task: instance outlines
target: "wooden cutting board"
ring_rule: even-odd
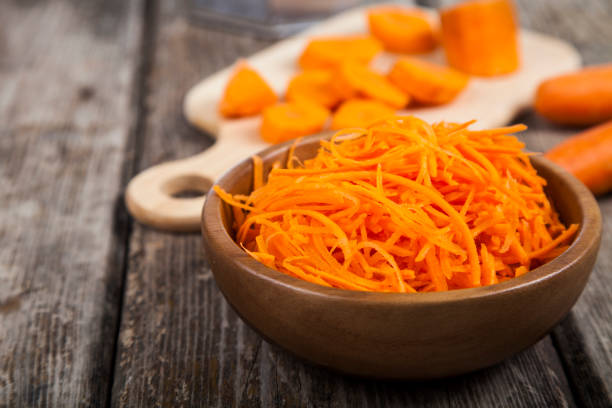
[[[197,231],[200,227],[200,213],[205,197],[177,198],[176,194],[187,190],[206,191],[218,177],[238,162],[269,146],[259,136],[260,117],[228,120],[219,116],[217,106],[232,69],[231,65],[201,81],[187,93],[184,102],[184,114],[189,122],[216,137],[217,142],[204,152],[189,158],[161,164],[150,168],[133,178],[126,189],[126,201],[129,211],[140,222],[162,229],[176,231]],[[438,107],[407,109],[405,113],[416,115],[429,122],[444,120],[462,122],[474,119],[478,121],[472,129],[504,126],[523,108],[530,105],[537,85],[545,78],[576,69],[580,66],[580,58],[576,50],[569,44],[554,38],[526,30],[520,30],[520,43],[522,59],[521,68],[511,75],[488,78],[473,77],[467,87],[452,103]],[[263,76],[278,94],[282,95],[291,77],[297,70],[296,61],[309,38],[313,36],[350,34],[368,32],[364,7],[347,11],[329,19],[293,37],[278,43],[246,59]],[[386,72],[398,55],[383,53],[372,62],[372,67]],[[443,51],[439,49],[421,57],[444,64]],[[435,12],[427,10],[433,17]]]

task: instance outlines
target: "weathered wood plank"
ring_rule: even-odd
[[[603,218],[603,232],[600,252],[593,272],[583,294],[567,319],[552,332],[553,340],[560,354],[577,403],[583,406],[597,407],[612,406],[612,277],[609,273],[612,269],[612,193],[598,199]],[[523,25],[538,31],[557,36],[573,43],[580,52],[585,65],[612,62],[612,1],[594,1],[584,2],[569,0],[559,0],[555,2],[537,2],[519,0],[520,19]],[[545,151],[581,130],[554,126],[530,111],[518,119],[530,127],[523,137],[529,149],[536,151]]]
[[[121,291],[123,252],[126,229],[120,224],[113,225],[115,203],[119,193],[124,152],[132,120],[131,105],[132,80],[138,57],[141,27],[141,2],[106,1],[80,2],[55,0],[46,2],[0,1],[0,226],[0,406],[104,406],[109,398],[114,344]]]
[[[592,0],[585,2],[578,0],[556,0],[552,2],[541,1],[537,2],[526,0],[515,0],[518,8],[520,21],[522,26],[560,38],[573,44],[579,51],[586,66],[590,65],[612,61],[612,46],[610,42],[612,35],[612,25],[609,20],[612,15],[612,2],[605,0]]]
[[[554,343],[560,354],[576,400],[583,406],[612,406],[612,278],[609,273],[612,268],[612,196],[609,194],[598,199],[603,219],[603,227],[601,247],[596,264],[586,288],[568,317],[552,333]],[[527,112],[516,120],[528,125],[530,129],[522,137],[529,149],[535,151],[545,151],[581,129],[562,129],[545,122],[533,112]]]
[[[496,367],[453,379],[421,383],[387,382],[352,378],[312,366],[267,343],[242,323],[226,303],[216,287],[201,252],[199,235],[168,235],[136,224],[130,242],[130,256],[112,400],[113,406],[334,406],[338,407],[430,405],[436,407],[467,406],[574,406],[574,401],[550,337]],[[149,111],[145,123],[146,142],[139,167],[144,168],[168,159],[186,157],[203,149],[212,142],[186,126],[180,112],[180,103],[184,92],[201,78],[230,63],[236,58],[253,52],[267,44],[246,37],[214,32],[190,23],[185,17],[182,5],[163,1],[160,5],[152,70],[149,80]]]

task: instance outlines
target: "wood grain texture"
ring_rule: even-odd
[[[612,46],[610,42],[612,35],[612,27],[610,20],[612,13],[612,2],[605,0],[593,0],[586,2],[574,0],[537,1],[523,0],[514,0],[517,5],[521,25],[528,28],[560,38],[573,44],[581,54],[585,65],[590,65],[608,62],[612,61]]]
[[[612,193],[598,199],[603,219],[603,229],[601,247],[595,267],[585,290],[568,318],[553,331],[552,338],[562,358],[565,370],[577,401],[582,406],[597,407],[612,406],[612,274]],[[585,65],[612,62],[612,1],[590,1],[586,3],[569,0],[560,0],[553,2],[538,2],[518,0],[521,23],[526,27],[562,38],[575,45],[581,54]],[[521,138],[526,142],[528,150],[545,151],[583,129],[563,127],[551,123],[529,110],[516,119],[530,127]]]
[[[140,45],[142,1],[81,2],[56,0],[47,2],[0,2],[0,273],[0,406],[101,406],[107,404],[113,368],[113,349],[121,291],[126,212],[118,206],[123,169],[130,173],[166,160],[190,156],[213,142],[188,126],[181,117],[180,103],[185,91],[202,77],[268,44],[248,37],[211,31],[185,17],[187,0],[177,3],[163,2],[148,22],[155,36],[150,39],[154,54],[142,109],[132,105],[141,83],[134,80]],[[496,367],[453,379],[423,383],[379,382],[343,376],[306,364],[266,342],[242,323],[218,292],[202,254],[199,235],[168,235],[135,225],[129,244],[129,261],[111,403],[116,406],[437,406],[610,406],[611,385],[612,285],[608,272],[612,267],[612,202],[610,196],[599,199],[605,222],[601,253],[591,281],[572,314],[548,338]],[[580,1],[534,2],[520,0],[522,24],[574,42],[588,64],[612,60],[611,2],[590,0],[587,7]],[[533,128],[525,135],[529,148],[542,151],[575,131],[555,127],[528,113],[519,118]],[[144,127],[133,113],[145,111]],[[136,126],[136,137],[127,138]]]
[[[603,228],[600,252],[594,269],[583,293],[570,314],[553,332],[553,340],[562,358],[567,375],[577,400],[581,405],[595,407],[612,405],[612,277],[610,273],[612,267],[612,194],[598,198],[598,201],[603,218]],[[531,151],[545,151],[581,130],[580,129],[562,128],[547,122],[532,112],[527,112],[516,119],[531,128],[521,137]],[[612,50],[609,55],[612,59]]]
[[[104,406],[109,399],[114,345],[120,295],[124,227],[113,223],[115,205],[120,189],[120,178],[125,146],[132,120],[130,101],[135,63],[137,59],[141,19],[140,2],[107,1],[83,2],[58,0],[45,2],[0,1],[0,250],[0,406]]]
[[[550,337],[498,366],[469,375],[435,382],[416,383],[372,381],[344,376],[306,364],[291,355],[264,341],[241,321],[225,302],[215,285],[200,249],[200,238],[196,235],[171,235],[136,225],[130,241],[130,257],[112,399],[113,406],[351,406],[406,406],[410,405],[442,407],[457,406],[575,406],[575,401],[562,370],[562,365]],[[186,125],[180,114],[180,102],[184,92],[204,76],[268,44],[250,38],[212,31],[191,22],[185,16],[185,4],[162,2],[155,14],[157,30],[153,45],[155,51],[147,95],[148,107],[144,130],[146,140],[138,168],[142,169],[165,160],[186,157],[204,149],[211,141]]]

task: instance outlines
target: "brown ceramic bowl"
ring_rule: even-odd
[[[229,226],[232,222],[231,211],[213,191],[208,195],[202,217],[203,243],[218,286],[242,319],[269,340],[312,362],[347,373],[383,378],[424,379],[456,375],[492,365],[538,341],[567,314],[583,290],[594,264],[599,246],[601,230],[601,216],[595,199],[585,186],[555,164],[536,155],[532,160],[539,173],[548,181],[547,193],[565,223],[580,223],[580,229],[570,248],[554,260],[518,278],[492,286],[435,293],[407,294],[361,292],[327,288],[291,277],[269,268],[250,257],[233,241]],[[248,193],[252,188],[252,165],[249,159],[232,168],[217,183],[230,193]],[[274,160],[286,160],[288,143],[265,150],[260,154],[269,169]],[[319,144],[317,137],[304,139],[295,151],[299,158],[307,158],[315,155]]]

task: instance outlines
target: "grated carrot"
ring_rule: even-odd
[[[316,157],[301,162],[294,156],[295,144],[290,149],[285,168],[273,167],[264,183],[261,158],[254,157],[254,190],[247,196],[229,194],[216,185],[215,190],[226,203],[233,207],[236,241],[254,258],[268,266],[286,274],[321,285],[351,290],[393,292],[415,292],[442,291],[496,284],[525,274],[563,252],[578,229],[578,224],[564,227],[544,192],[545,180],[538,175],[519,141],[509,133],[526,129],[523,125],[488,130],[470,131],[467,127],[474,122],[428,124],[414,116],[386,118],[365,129],[352,128],[339,131],[331,140],[322,141]]]

